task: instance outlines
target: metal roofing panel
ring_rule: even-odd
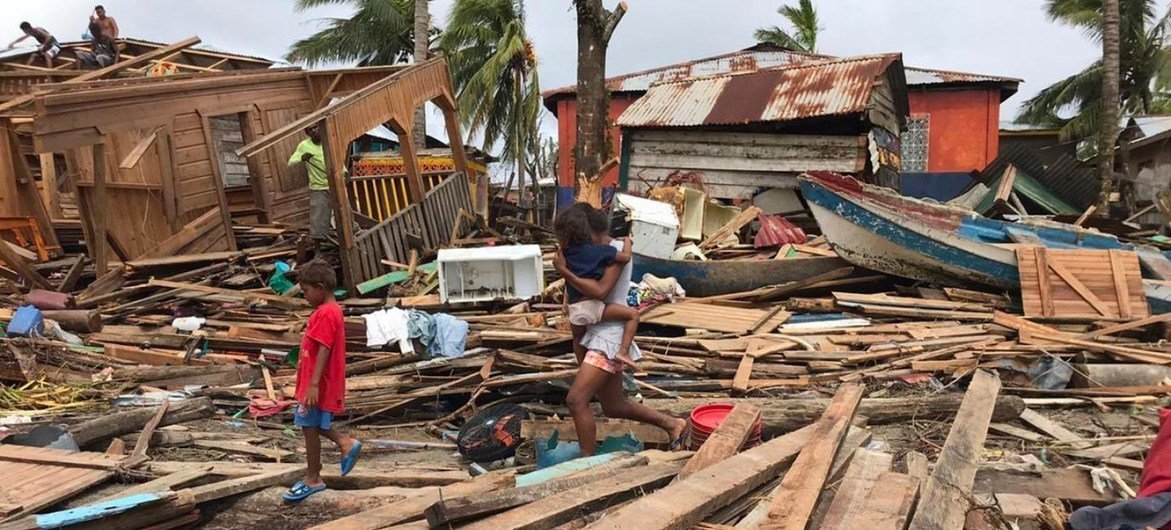
[[[749,72],[781,66],[838,59],[832,56],[789,51],[766,45],[758,45],[744,50],[606,78],[607,90],[614,92],[643,92],[655,84],[716,75]],[[980,74],[906,67],[907,86],[978,82],[1013,84],[1021,83],[1020,79]],[[544,91],[542,98],[548,98],[562,94],[572,94],[576,92],[576,84]]]
[[[905,67],[906,77],[908,86],[959,83],[1019,83],[1023,80],[1013,78],[971,73],[927,69],[912,67]]]
[[[883,74],[900,56],[893,54],[832,60],[763,70],[754,73],[719,76],[655,85],[619,117],[618,124],[627,127],[687,126],[789,121],[802,118],[861,113],[868,102],[877,77]]]

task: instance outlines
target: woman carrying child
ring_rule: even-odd
[[[597,439],[595,419],[589,404],[596,396],[606,417],[627,419],[657,426],[667,431],[671,450],[681,449],[685,442],[687,422],[660,412],[626,398],[622,384],[622,371],[642,357],[632,339],[637,326],[637,313],[628,307],[627,297],[633,268],[629,259],[616,258],[620,255],[630,256],[629,240],[614,240],[609,235],[609,220],[606,214],[585,203],[577,203],[558,215],[554,228],[561,245],[553,265],[566,281],[568,294],[570,288],[581,294],[572,303],[595,302],[594,306],[584,313],[597,317],[580,318],[583,306],[571,311],[571,321],[592,322],[584,326],[573,326],[574,351],[580,366],[566,399],[582,447],[581,456],[595,455],[597,445],[584,442]],[[611,246],[614,252],[588,247],[573,249],[584,245]],[[567,261],[566,254],[588,259],[574,259],[575,267]],[[604,302],[600,312],[596,302]],[[590,263],[603,263],[599,268]]]

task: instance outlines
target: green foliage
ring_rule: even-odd
[[[459,0],[454,6],[446,28],[439,41],[439,47],[446,53],[464,126],[470,131],[481,131],[485,148],[502,143],[505,151],[515,157],[517,153],[527,153],[526,159],[538,150],[540,143],[538,127],[541,105],[536,57],[525,30],[523,2],[516,0]]]
[[[1171,50],[1167,45],[1168,30],[1171,26],[1171,10],[1156,18],[1156,3],[1152,0],[1122,0],[1120,6],[1121,77],[1119,90],[1123,116],[1159,113],[1171,105],[1171,94],[1167,90],[1171,83]],[[1098,135],[1103,107],[1101,102],[1102,66],[1099,59],[1081,71],[1046,88],[1024,103],[1016,122],[1060,128],[1062,140],[1082,140]],[[1101,42],[1101,0],[1047,0],[1045,10],[1051,20],[1081,29],[1095,42]]]
[[[351,5],[355,13],[349,18],[330,18],[322,20],[324,29],[293,44],[286,56],[286,60],[312,67],[332,62],[355,63],[360,66],[388,65],[408,62],[412,55],[414,43],[414,31],[413,26],[414,4],[412,0],[296,0],[296,10],[303,11],[329,5]],[[438,30],[432,30],[431,40],[438,36]]]
[[[791,33],[775,25],[767,28],[759,28],[755,33],[756,41],[770,43],[792,50],[812,53],[816,52],[818,33],[825,28],[820,27],[817,13],[811,0],[800,0],[797,7],[786,5],[781,6],[777,12],[788,21],[793,28]]]

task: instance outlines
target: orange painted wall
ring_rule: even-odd
[[[928,146],[928,173],[965,172],[984,169],[997,155],[999,139],[999,122],[1000,102],[998,89],[982,90],[954,90],[912,91],[908,93],[911,116],[930,114]]]
[[[559,147],[558,176],[559,186],[572,188],[575,184],[574,179],[575,168],[574,151],[576,144],[576,98],[567,98],[557,102],[558,141]],[[620,128],[613,125],[621,114],[636,100],[637,96],[621,94],[612,94],[609,109],[609,120],[611,124],[609,130],[612,146],[611,156],[620,156]],[[617,185],[618,179],[618,169],[614,168],[605,175],[602,182],[603,187],[613,187]]]

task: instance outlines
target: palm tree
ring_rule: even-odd
[[[1171,27],[1171,10],[1156,18],[1156,2],[1152,0],[1119,0],[1119,41],[1120,77],[1117,84],[1122,115],[1128,115],[1171,112],[1171,94],[1165,91],[1171,84],[1171,49],[1167,45],[1168,31]],[[1103,63],[1099,59],[1081,71],[1046,88],[1024,103],[1016,122],[1060,128],[1063,140],[1080,140],[1099,136],[1103,116]],[[1047,0],[1046,11],[1050,19],[1081,29],[1096,42],[1102,40],[1102,0]]]
[[[413,30],[414,42],[413,57],[416,64],[426,61],[428,57],[430,26],[429,0],[414,0],[414,19]],[[426,118],[425,105],[421,105],[415,112],[414,125],[412,135],[418,149],[426,149]]]
[[[296,0],[296,10],[303,11],[329,5],[346,4],[354,6],[354,13],[349,19],[337,18],[324,19],[325,27],[320,31],[293,44],[286,56],[287,61],[314,66],[332,62],[355,63],[360,66],[389,65],[407,62],[411,58],[415,44],[412,24],[414,4],[413,0]]]
[[[1098,202],[1098,210],[1102,216],[1109,217],[1109,207],[1114,168],[1114,147],[1119,137],[1120,32],[1120,11],[1119,0],[1102,0],[1102,18],[1103,66],[1102,105],[1103,114],[1102,125],[1099,141],[1099,153],[1098,168],[1100,183],[1100,192]]]
[[[792,50],[812,53],[816,52],[817,38],[820,31],[825,28],[820,27],[817,13],[811,0],[799,0],[799,7],[784,5],[776,10],[782,17],[788,20],[793,29],[792,33],[774,25],[770,27],[757,29],[755,35],[756,41],[774,44]]]
[[[469,132],[482,132],[484,149],[502,142],[504,150],[513,157],[520,190],[524,188],[526,161],[539,143],[537,126],[541,104],[535,53],[525,29],[523,0],[461,0],[455,3],[438,47],[446,52],[463,123]]]

